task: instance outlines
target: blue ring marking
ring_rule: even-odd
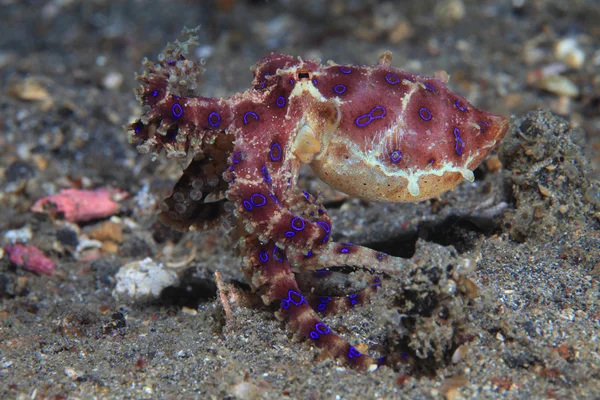
[[[460,131],[458,128],[454,128],[453,132],[455,139],[455,152],[459,155],[463,154],[464,142],[460,137]]]
[[[313,253],[312,251],[308,251],[308,253],[303,257],[308,258],[312,257]]]
[[[175,60],[171,59],[167,61],[168,66],[169,65],[173,65],[175,64]]]
[[[313,85],[316,85],[314,86],[318,85],[318,81],[315,77],[313,80]]]
[[[322,240],[322,243],[326,243],[329,240],[330,236],[329,234],[326,234]]]
[[[481,121],[479,124],[480,128],[480,132],[483,133],[487,132],[487,131],[489,128],[489,124],[485,121]]]
[[[268,254],[265,250],[261,250],[259,253],[259,258],[261,261],[261,262],[265,263],[267,262],[269,258]]]
[[[273,161],[278,161],[281,159],[282,155],[282,151],[281,146],[279,143],[276,142],[271,145],[270,154],[270,159]]]
[[[341,66],[339,70],[341,70],[339,71],[345,74],[350,74],[352,71],[352,69],[344,66]]]
[[[394,163],[395,163],[399,162],[402,158],[403,154],[399,151],[401,150],[394,150],[389,156],[391,161]]]
[[[432,115],[430,111],[425,107],[421,107],[419,111],[419,115],[423,121],[428,121],[432,119]],[[425,117],[424,115],[425,113]]]
[[[253,207],[252,208],[252,204],[248,200],[244,200],[243,203],[244,208],[246,208],[246,210],[251,211]]]
[[[374,282],[372,286],[375,287],[381,286],[381,281],[379,277],[375,277],[375,278]]]
[[[340,95],[346,92],[346,86],[342,84],[339,84],[335,86],[334,87],[333,89],[336,94]]]
[[[362,356],[362,352],[361,354],[355,347],[351,346],[350,345],[348,352],[348,358],[352,359],[353,358],[357,358]]]
[[[251,195],[250,200],[253,206],[257,207],[261,207],[265,205],[267,200],[265,196],[261,194],[257,193]],[[258,198],[259,200],[260,201],[256,201],[255,198]]]
[[[140,132],[142,127],[143,127],[143,125],[139,120],[135,125],[134,131],[136,134]]]
[[[243,157],[241,152],[237,152],[233,154],[232,159],[233,164],[237,164],[242,161]]]
[[[183,112],[183,109],[181,105],[177,103],[174,103],[172,107],[172,113],[174,117],[176,119],[182,116]]]
[[[288,290],[288,294],[287,298],[282,299],[281,304],[282,308],[288,309],[290,305],[290,303],[294,305],[299,306],[304,303],[306,303],[304,296],[297,292],[292,289]],[[296,302],[293,297],[294,295],[298,297],[299,298]]]
[[[461,104],[460,100],[457,99],[455,102],[455,106],[461,111],[463,111],[463,112],[467,110],[467,106]]]
[[[284,235],[285,235],[286,238],[292,238],[297,234],[293,231],[286,231]]]
[[[244,114],[243,119],[244,125],[246,125],[249,123],[248,120],[248,116],[252,116],[255,120],[256,121],[260,120],[259,119],[258,115],[255,112],[249,111]]]
[[[348,295],[348,297],[351,301],[351,306],[352,306],[356,305],[357,301],[356,299],[358,296],[358,294],[351,294],[353,295]]]
[[[428,90],[432,92],[435,92],[435,88],[432,84],[428,83],[425,83],[425,87],[427,91]]]
[[[355,120],[355,124],[360,127],[363,127],[378,119],[382,119],[386,114],[386,109],[382,106],[377,105],[368,113],[360,116]],[[382,111],[380,115],[373,116],[373,112],[374,113],[378,111]],[[362,123],[359,121],[365,118],[369,118],[366,122]]]
[[[292,85],[296,84],[295,83],[294,79],[292,78],[290,78],[289,83]]]
[[[276,105],[279,107],[284,107],[286,105],[286,101],[284,97],[285,96],[279,96],[276,101]]]
[[[319,311],[323,311],[327,306],[327,303],[332,299],[328,296],[321,296],[320,298],[319,296],[320,303],[317,308]]]
[[[276,204],[279,204],[279,202],[275,195],[276,194],[270,193],[270,197],[273,199]]]
[[[385,79],[389,84],[394,85],[398,84],[400,82],[400,78],[394,74],[390,73],[389,73],[385,75]]]
[[[283,255],[281,255],[278,253],[282,250],[276,246],[275,245],[272,254],[275,260],[276,260],[281,263],[282,261],[283,263],[284,259]]]
[[[300,217],[297,216],[293,218],[291,222],[291,226],[294,230],[298,231],[302,231],[305,227],[305,223],[303,219]],[[297,226],[296,222],[299,222],[300,226]]]
[[[349,253],[349,249],[347,247],[343,247],[340,251],[340,253],[345,254]]]
[[[310,203],[310,199],[309,198],[310,194],[306,191],[303,191],[303,194],[306,200],[306,201]]]
[[[152,93],[152,97],[157,97],[159,92],[158,90],[154,90]]]
[[[313,331],[312,330],[309,334],[310,338],[314,340],[320,339],[319,338],[319,334],[317,332]]]
[[[267,183],[271,183],[272,181],[271,177],[266,166],[263,166],[261,169],[262,174],[264,179]]]
[[[331,332],[331,328],[321,322],[317,322],[315,325],[315,331],[317,332],[321,335],[325,335],[330,333]]]
[[[218,127],[221,121],[221,118],[219,114],[213,111],[213,112],[210,113],[207,118],[209,124],[213,127]],[[218,119],[215,121],[217,122],[213,122],[214,118]]]
[[[320,226],[326,231],[324,232],[329,233],[331,230],[330,226],[327,222],[323,221],[319,221],[315,223]]]

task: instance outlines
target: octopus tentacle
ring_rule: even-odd
[[[381,285],[381,279],[376,276],[371,276],[367,279],[368,285],[361,290],[345,295],[340,295],[336,296],[323,294],[319,295],[312,294],[306,297],[309,304],[322,315],[325,316],[344,313],[358,306],[370,303],[372,296]],[[322,275],[331,273],[331,271],[316,271],[313,276],[315,280],[323,280]]]
[[[256,241],[244,240],[241,248],[244,264],[244,271],[252,287],[260,293],[263,301],[266,305],[279,302],[280,307],[276,315],[280,320],[287,322],[287,329],[299,339],[307,340],[333,357],[343,359],[350,365],[359,369],[370,370],[377,368],[378,362],[371,357],[363,354],[342,337],[333,332],[332,328],[325,324],[316,313],[299,288],[294,275],[282,251],[272,242],[262,245]]]
[[[391,274],[401,269],[409,267],[413,264],[411,260],[392,256],[385,253],[362,246],[349,243],[341,243],[331,241],[322,247],[310,257],[301,259],[296,256],[290,259],[291,264],[295,266],[297,265],[304,270],[311,270],[316,271],[328,268],[340,267],[344,266],[365,269],[375,272]]]

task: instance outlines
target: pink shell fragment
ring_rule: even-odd
[[[59,194],[46,197],[39,200],[32,206],[31,211],[41,213],[46,213],[53,216],[61,216],[66,220],[72,222],[83,222],[92,220],[105,218],[115,214],[120,208],[119,204],[113,201],[113,192],[106,189],[91,190],[63,189]]]
[[[27,270],[33,272],[40,274],[52,275],[56,266],[54,262],[43,254],[38,248],[32,245],[26,246],[21,244],[5,245],[4,250],[9,254],[10,260],[14,264]]]

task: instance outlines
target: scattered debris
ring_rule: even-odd
[[[113,200],[118,200],[126,197],[125,194],[118,193],[105,189],[92,190],[64,189],[59,194],[46,197],[39,200],[32,206],[31,211],[41,213],[46,213],[54,217],[59,216],[70,222],[84,222],[92,220],[105,218],[115,214],[119,211],[120,205]]]
[[[29,271],[41,274],[52,275],[56,266],[54,262],[43,254],[38,248],[32,245],[27,246],[20,244],[15,244],[11,245],[4,246],[4,251],[8,254],[12,263]]]
[[[553,94],[561,96],[565,96],[574,98],[578,96],[580,92],[578,87],[568,78],[563,76],[557,75],[551,75],[543,77],[538,83],[538,86],[543,89]]]
[[[30,77],[14,84],[9,88],[8,93],[13,96],[21,100],[32,101],[48,101],[51,97],[49,92],[47,91],[38,78]]]
[[[139,301],[141,302],[158,298],[164,288],[177,284],[179,280],[178,276],[173,272],[163,268],[162,264],[158,264],[150,258],[145,259],[132,262],[122,266],[115,276],[116,280],[116,286],[113,292],[113,296],[117,298],[128,298],[133,301]]]
[[[13,244],[16,243],[26,243],[32,239],[32,232],[30,226],[25,226],[19,229],[6,231],[3,238],[5,243]]]
[[[585,61],[585,54],[579,45],[577,40],[574,38],[565,38],[556,42],[554,48],[554,55],[556,59],[563,62],[567,65],[572,68],[581,68]]]

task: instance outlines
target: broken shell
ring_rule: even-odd
[[[549,75],[551,76],[546,76],[541,79],[538,84],[539,87],[551,93],[558,95],[571,97],[575,97],[579,96],[579,88],[569,79],[565,77],[557,75]]]
[[[585,54],[579,45],[576,39],[572,38],[566,38],[560,40],[555,44],[554,49],[554,56],[559,60],[563,62],[567,65],[572,68],[580,68],[583,64],[585,60]]]

